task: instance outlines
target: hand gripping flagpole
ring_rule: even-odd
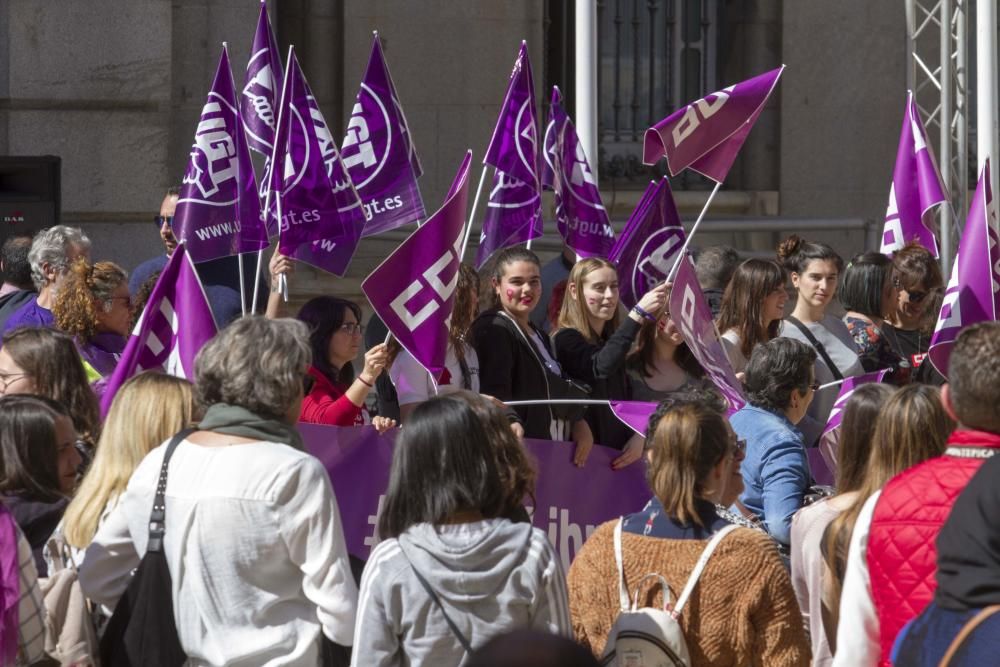
[[[463,240],[459,257],[460,263],[463,259],[470,237],[475,215],[489,165],[484,163],[480,180],[476,192]]]
[[[717,182],[705,203],[690,232],[686,237],[683,245],[678,253],[671,269],[665,281],[668,283],[672,283],[676,275],[680,262],[685,255],[691,240],[697,230],[709,207],[715,195],[721,186],[721,182]]]

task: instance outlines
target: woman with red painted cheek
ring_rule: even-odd
[[[643,322],[653,321],[665,304],[668,287],[663,283],[642,296],[637,305],[622,319],[620,311],[618,277],[614,265],[600,258],[586,258],[576,263],[569,276],[556,330],[552,337],[557,359],[564,370],[572,377],[591,386],[594,399],[630,399],[625,361]],[[593,406],[587,409],[586,419],[597,443],[621,450],[634,432],[616,418],[608,407]],[[582,466],[589,451],[578,447],[573,461]]]
[[[865,372],[860,360],[856,343],[845,323],[839,317],[826,312],[837,292],[838,280],[843,268],[843,261],[832,248],[824,244],[805,241],[793,234],[779,245],[777,253],[779,261],[784,265],[798,294],[794,311],[783,321],[779,335],[798,340],[814,348],[817,353],[814,369],[816,383],[821,386],[850,377],[860,375]],[[806,415],[797,425],[807,447],[814,446],[821,434],[840,389],[835,385],[816,391]]]

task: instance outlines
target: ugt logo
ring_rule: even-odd
[[[244,110],[249,105],[253,112],[253,117],[257,119],[264,125],[263,129],[256,123],[247,123],[247,132],[251,139],[266,147],[271,149],[276,122],[272,101],[274,99],[277,86],[273,72],[269,63],[265,62],[241,91],[244,98]],[[255,62],[260,58],[267,59],[268,49],[262,49],[253,55],[248,66],[248,70],[255,67]],[[260,137],[255,130],[260,131],[266,128],[265,132],[269,130],[268,137]]]
[[[199,191],[202,197],[207,200],[215,196],[225,184],[235,179],[238,172],[235,143],[232,137],[227,120],[231,119],[234,127],[236,111],[218,93],[212,92],[209,100],[204,107],[196,130],[195,141],[191,149],[189,167],[182,180],[184,184],[194,185]],[[214,96],[218,101],[210,100]]]
[[[366,186],[381,172],[388,161],[395,141],[402,141],[393,113],[395,109],[387,106],[379,95],[369,86],[363,82],[353,109],[342,148],[344,165],[354,176],[358,189]]]
[[[728,101],[732,92],[735,88],[735,84],[701,99],[687,106],[681,121],[672,129],[672,136],[675,147],[679,147],[681,143],[693,134],[704,120],[708,120],[721,109]]]
[[[411,333],[442,307],[446,306],[456,287],[458,279],[459,258],[458,251],[461,241],[461,234],[454,244],[450,247],[400,293],[389,305]],[[430,299],[414,313],[409,306],[416,296],[424,294],[425,298],[428,294],[428,287]]]
[[[533,179],[537,179],[537,166],[536,162],[537,148],[537,134],[533,110],[530,104],[530,99],[525,99],[518,111],[515,121],[514,135],[516,150],[520,161],[527,173],[531,175]]]
[[[667,227],[654,231],[640,248],[638,255],[639,260],[632,274],[632,292],[637,298],[645,293],[655,285],[665,280],[668,275],[672,265],[672,261],[684,241],[683,230],[676,227]]]

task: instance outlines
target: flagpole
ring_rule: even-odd
[[[846,380],[846,378],[837,380],[818,386],[816,390],[817,392],[822,390],[843,384]]]
[[[288,303],[288,285],[286,275],[284,272],[280,272],[278,280],[279,280],[278,288],[282,295],[284,303]],[[279,221],[282,220],[281,203],[281,198],[280,193],[276,193],[275,201],[277,217]],[[280,242],[280,225],[279,227],[279,244]]]
[[[551,405],[610,405],[610,400],[588,399],[538,399],[534,400],[502,401],[508,406]]]
[[[255,274],[255,280],[253,292],[253,299],[251,305],[251,315],[256,314],[256,306],[259,295],[260,276],[262,268],[263,249],[257,250],[257,260]]]
[[[690,232],[687,236],[683,245],[678,253],[673,265],[667,277],[665,282],[672,282],[679,267],[679,264],[686,252],[692,238],[705,215],[715,195],[721,186],[721,181],[716,184],[704,205]]]
[[[243,255],[239,253],[237,254],[238,260],[239,279],[241,302],[241,315],[245,317],[247,313],[246,311],[245,294],[246,290],[245,287],[244,266]]]
[[[484,163],[480,180],[477,188],[463,241],[459,258],[461,262],[463,258],[466,250],[471,233],[475,214],[477,209],[480,197],[481,191],[483,187],[488,168],[488,164]]]

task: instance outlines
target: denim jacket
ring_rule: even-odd
[[[760,517],[771,536],[780,543],[789,544],[792,516],[802,507],[804,495],[812,483],[802,435],[786,417],[759,407],[747,405],[732,416],[730,422],[738,437],[746,441],[746,455],[741,468],[745,489],[739,500],[751,511]]]

